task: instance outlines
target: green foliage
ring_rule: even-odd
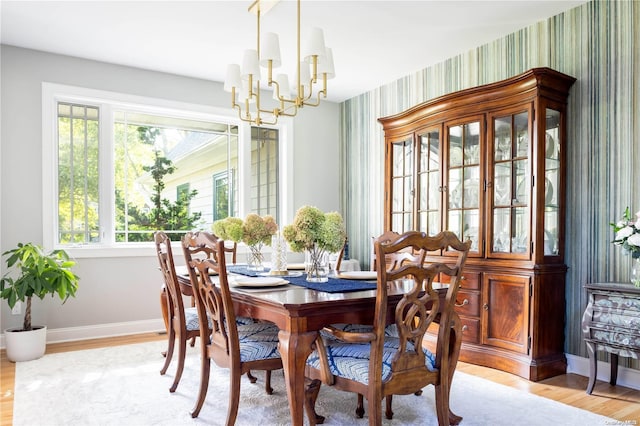
[[[283,234],[285,238],[294,252],[301,252],[305,250],[312,250],[316,245],[318,249],[330,252],[336,252],[340,250],[345,241],[346,233],[343,220],[340,214],[336,212],[324,213],[316,207],[308,206],[302,206],[296,213],[293,223],[284,227]]]
[[[8,302],[10,308],[14,307],[17,301],[28,302],[25,311],[24,330],[31,330],[31,298],[35,296],[42,299],[48,294],[57,294],[63,303],[70,297],[74,297],[78,286],[79,277],[73,273],[71,269],[75,264],[64,250],[54,250],[47,254],[40,246],[29,243],[25,244],[19,243],[17,247],[2,254],[7,257],[6,262],[8,271],[0,281],[0,296]],[[9,276],[12,272],[17,278]]]
[[[151,231],[148,233],[130,234],[128,241],[150,241],[152,232],[156,230],[173,231],[182,231],[186,232],[196,227],[202,216],[201,212],[190,213],[189,208],[191,200],[199,193],[195,190],[180,194],[179,198],[174,202],[162,197],[162,193],[165,188],[164,177],[177,171],[171,160],[167,159],[160,150],[154,150],[154,164],[141,168],[150,174],[154,181],[152,199],[153,207],[148,213],[131,204],[127,204],[127,216],[123,215],[125,202],[120,192],[116,190],[116,201],[118,216],[118,223],[122,224],[120,229],[124,229],[124,223],[128,223],[128,228],[133,231]],[[143,143],[151,145],[159,133],[159,129],[147,127],[138,127],[138,134]],[[170,238],[175,241],[181,239],[181,234],[169,232]]]

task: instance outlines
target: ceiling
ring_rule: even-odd
[[[246,11],[253,0],[221,1],[22,1],[1,0],[0,5],[1,20],[0,41],[4,44],[216,81],[224,81],[227,63],[241,63],[244,49],[256,47],[256,16]],[[305,28],[316,26],[324,29],[326,45],[333,49],[337,77],[328,83],[329,100],[339,102],[374,89],[382,85],[582,4],[586,1],[439,1],[303,0],[301,8],[302,36],[304,40]],[[280,35],[283,66],[280,72],[287,72],[292,80],[295,61],[295,1],[283,0],[261,18],[262,32],[273,31]]]

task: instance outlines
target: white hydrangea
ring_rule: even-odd
[[[627,242],[628,245],[637,246],[635,247],[640,247],[640,236],[639,232],[628,237]]]

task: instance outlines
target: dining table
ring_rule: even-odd
[[[291,417],[291,424],[295,426],[303,425],[305,390],[305,364],[320,330],[327,325],[343,323],[372,324],[376,297],[376,283],[375,278],[367,280],[361,279],[367,275],[362,273],[352,280],[338,277],[330,277],[326,283],[307,283],[303,273],[294,273],[297,277],[281,277],[289,283],[280,286],[266,287],[246,287],[229,284],[236,315],[272,322],[279,328],[279,350],[283,364],[284,376]],[[395,306],[412,284],[410,281],[388,282],[388,318],[392,318]],[[178,281],[184,296],[192,296],[192,288],[188,274],[178,273]],[[246,268],[228,265],[230,284],[235,280],[230,274],[246,273]],[[460,337],[452,333],[453,344],[459,348],[461,342]],[[442,285],[439,291],[442,300],[446,292],[446,285]],[[450,360],[453,374],[457,360],[457,354],[455,359]],[[451,412],[453,418],[460,418]]]

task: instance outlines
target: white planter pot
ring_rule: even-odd
[[[21,329],[9,329],[5,330],[5,340],[7,357],[11,362],[28,361],[40,358],[44,355],[46,348],[46,326],[34,326],[32,331],[21,331]]]

